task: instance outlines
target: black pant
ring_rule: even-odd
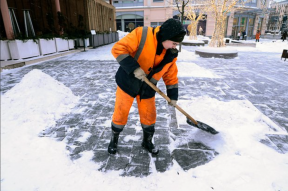
[[[259,39],[256,39],[256,42],[259,42]]]

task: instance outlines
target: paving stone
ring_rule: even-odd
[[[133,165],[140,165],[149,166],[151,159],[148,153],[149,152],[144,152],[142,149],[142,151],[137,148],[137,154],[131,155],[131,159],[130,164]],[[136,150],[135,148],[132,149]]]
[[[276,151],[282,154],[283,154],[282,150],[280,150],[267,136],[265,139],[261,139],[260,142],[271,148]]]
[[[131,157],[131,153],[133,146],[126,145],[124,146],[120,145],[119,144],[117,153],[118,155],[123,157],[124,156],[132,158]]]
[[[165,172],[168,169],[173,165],[172,160],[171,153],[170,155],[170,150],[166,147],[167,148],[163,147],[160,147],[160,149],[159,154],[155,156],[153,160],[155,161],[155,166],[157,171],[161,172]]]
[[[269,135],[266,135],[277,147],[280,151],[281,150],[284,154],[288,153],[288,135],[284,135],[272,134],[267,134]]]
[[[199,150],[191,150],[181,149],[177,149],[172,152],[172,156],[182,168],[184,170],[188,170],[195,167],[206,164],[214,158],[214,154],[212,152]]]
[[[149,175],[150,173],[151,175],[150,167],[148,166],[143,166],[145,165],[140,166],[130,165],[130,164],[125,168],[125,172],[121,175],[124,176],[130,176],[141,177],[145,177]]]
[[[170,132],[166,129],[167,130],[159,130],[157,129],[155,134],[154,135],[154,141],[155,145],[163,145],[167,144],[166,145],[170,144],[169,133]]]
[[[210,148],[202,143],[198,142],[188,142],[188,148],[191,149],[207,150],[212,150],[214,149]]]
[[[118,170],[125,169],[126,167],[129,163],[129,158],[125,157],[121,157],[114,155],[110,155],[106,166],[104,167],[105,169],[105,171],[110,170]]]

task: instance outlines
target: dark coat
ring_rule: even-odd
[[[282,35],[282,39],[285,40],[286,40],[287,35],[287,31],[284,31]]]

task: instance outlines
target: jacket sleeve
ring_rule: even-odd
[[[178,69],[176,63],[177,58],[176,57],[173,61],[173,62],[169,68],[168,69],[163,76],[163,80],[166,86],[167,92],[167,96],[172,100],[178,100],[178,79],[177,75],[178,73]]]
[[[130,74],[136,69],[140,67],[139,63],[130,55],[135,55],[136,51],[137,51],[139,46],[142,33],[142,27],[138,27],[130,33],[128,34],[115,44],[112,48],[111,52],[112,54],[116,59],[122,68],[128,75]]]

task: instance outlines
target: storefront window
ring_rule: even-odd
[[[242,31],[246,30],[246,26],[247,18],[243,17],[241,17],[240,22],[240,31]]]
[[[254,18],[249,18],[249,26],[253,26],[254,24]]]
[[[239,18],[237,17],[238,18],[234,18],[233,21],[232,34],[232,36],[235,40],[237,38],[238,28],[238,24]]]
[[[238,18],[234,18],[233,21],[233,26],[238,25]]]

